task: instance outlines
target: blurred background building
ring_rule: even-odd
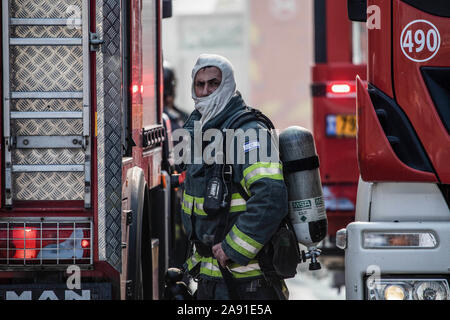
[[[278,129],[283,129],[292,125],[298,125],[311,129],[312,120],[310,90],[311,76],[310,68],[313,60],[313,0],[173,0],[173,17],[163,21],[163,37],[164,59],[170,62],[176,71],[177,79],[177,91],[176,106],[190,113],[193,109],[193,102],[191,96],[191,71],[199,54],[204,53],[216,53],[227,57],[234,64],[237,85],[247,104],[261,110],[272,119]]]

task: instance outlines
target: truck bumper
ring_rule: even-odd
[[[364,278],[372,274],[375,270],[379,271],[381,276],[386,275],[398,275],[402,278],[410,276],[421,275],[443,275],[447,277],[450,273],[450,222],[435,221],[437,222],[357,222],[349,224],[346,229],[347,233],[347,246],[345,256],[346,298],[350,300],[362,300],[366,298],[366,286]],[[363,234],[368,231],[421,232],[430,232],[434,234],[437,240],[437,245],[433,248],[386,248],[368,249],[363,247]]]

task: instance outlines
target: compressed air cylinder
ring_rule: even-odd
[[[310,250],[314,250],[318,243],[324,239],[327,233],[327,219],[319,171],[319,160],[316,151],[313,135],[309,130],[298,126],[294,126],[288,128],[279,135],[280,157],[283,164],[284,176],[288,191],[289,211],[289,215],[295,231],[298,241]]]

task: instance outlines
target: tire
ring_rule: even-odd
[[[127,259],[127,278],[126,300],[136,300],[151,299],[153,294],[152,285],[152,268],[151,231],[149,219],[149,199],[147,187],[142,169],[135,167],[128,171],[131,189],[130,196],[130,208],[132,212],[132,217],[129,229],[128,254]]]

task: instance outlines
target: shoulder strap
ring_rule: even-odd
[[[233,117],[226,123],[223,129],[237,129],[241,127],[246,123],[253,121],[258,121],[263,123],[269,130],[274,129],[274,126],[270,119],[261,112],[260,110],[253,108],[247,106],[244,110]]]

